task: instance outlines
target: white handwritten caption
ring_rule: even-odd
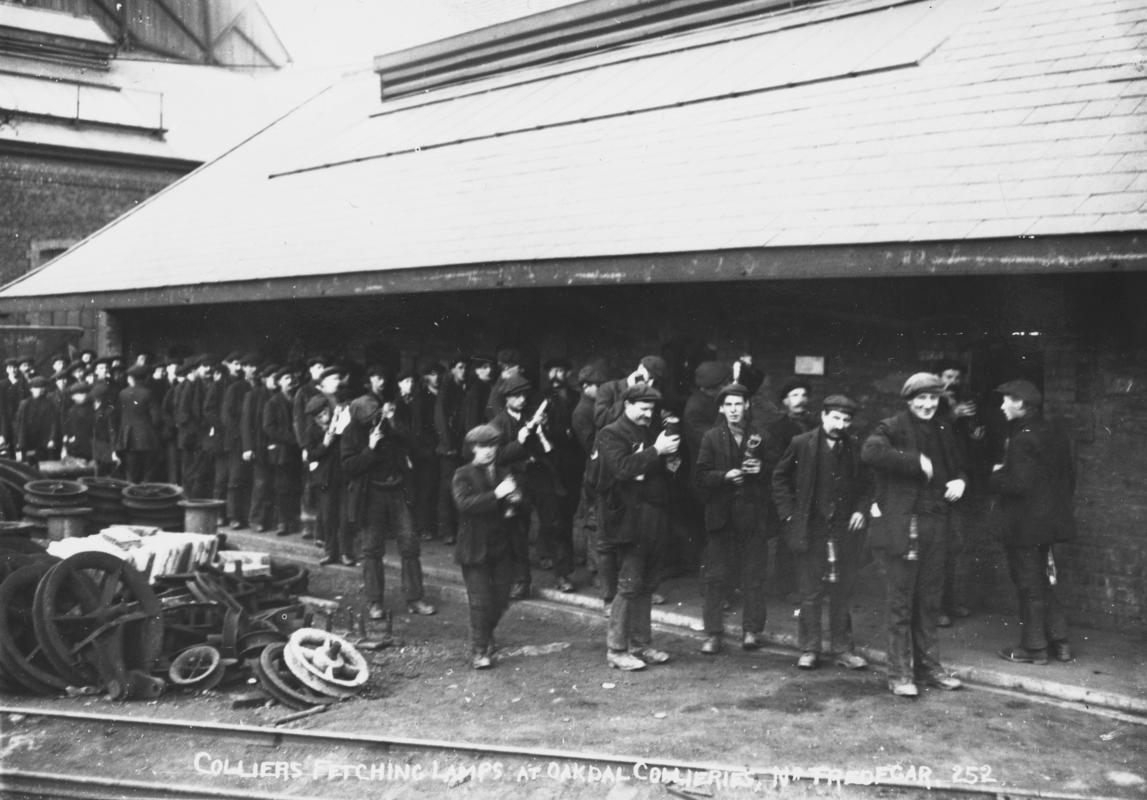
[[[630,783],[666,784],[688,789],[709,788],[775,790],[803,780],[814,784],[841,787],[847,785],[910,784],[930,789],[945,772],[925,765],[890,764],[859,768],[797,767],[745,770],[709,770],[651,765],[641,761],[630,765],[600,765],[577,762],[553,761],[512,766],[499,761],[482,760],[468,763],[449,763],[432,760],[429,765],[391,761],[364,763],[316,759],[309,761],[256,761],[216,757],[204,750],[193,757],[193,769],[200,775],[266,780],[358,781],[363,782],[440,782],[452,785],[468,782],[507,782],[546,781],[603,785]],[[998,784],[988,765],[955,765],[950,768],[949,783],[964,785]]]

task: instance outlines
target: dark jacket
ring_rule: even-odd
[[[664,523],[668,498],[668,474],[658,453],[653,447],[653,429],[639,426],[624,415],[600,430],[596,440],[601,466],[598,488],[599,506],[599,523],[604,542],[624,543],[659,534]]]
[[[48,456],[47,450],[58,448],[61,444],[60,417],[56,403],[49,395],[42,395],[38,398],[29,397],[21,401],[16,413],[15,426],[15,434],[18,451],[34,453],[42,459]]]
[[[786,542],[791,550],[798,553],[807,552],[809,545],[809,524],[813,517],[816,495],[819,458],[823,451],[826,437],[823,428],[818,427],[794,438],[776,466],[771,477],[773,499],[780,518],[787,521],[785,528]],[[854,513],[867,514],[872,501],[872,486],[870,472],[860,462],[861,444],[851,433],[841,439],[844,455],[843,462],[845,478],[845,508],[838,509],[836,523],[845,525]]]
[[[93,456],[93,441],[95,421],[95,414],[89,401],[78,404],[73,404],[65,416],[63,426],[63,442],[69,456],[90,460]]]
[[[240,426],[243,452],[252,452],[252,459],[265,464],[267,457],[266,445],[267,439],[262,423],[265,407],[271,395],[271,391],[263,384],[257,384],[247,394],[244,398]]]
[[[911,412],[906,410],[878,423],[863,445],[860,459],[873,469],[875,490],[874,501],[881,515],[873,516],[870,523],[869,543],[873,549],[887,551],[891,556],[903,555],[908,549],[910,521],[916,510],[917,503],[929,482],[920,466],[921,450]],[[936,418],[932,422],[936,427],[939,446],[944,450],[943,456],[952,469],[948,479],[968,478],[959,448],[947,423]],[[942,487],[930,487],[936,491]]]
[[[301,463],[301,452],[294,432],[291,399],[281,391],[277,391],[269,398],[263,411],[263,430],[266,436],[267,460],[273,466],[284,466]]]
[[[326,444],[326,428],[318,424],[314,417],[308,417],[304,431],[303,445],[306,455],[306,475],[310,485],[322,491],[326,491],[341,484],[343,480],[341,461],[341,435],[333,435],[330,445]]]
[[[217,455],[223,452],[223,440],[224,436],[222,416],[225,392],[229,384],[229,379],[225,377],[207,380],[204,384],[202,390],[202,404],[200,412],[200,437],[201,449],[205,452]]]
[[[1076,477],[1070,442],[1064,432],[1042,418],[1026,417],[1013,422],[1002,467],[990,475],[989,488],[998,494],[997,507],[999,514],[998,533],[1006,547],[1025,547],[1068,541],[1075,537],[1073,498]]]
[[[492,386],[492,382],[485,382],[474,377],[466,387],[463,405],[463,417],[464,427],[467,432],[474,427],[487,422],[486,409]]]
[[[149,451],[159,449],[160,443],[157,427],[159,412],[152,400],[150,390],[140,385],[122,390],[119,395],[119,424],[115,444],[116,451]]]
[[[343,473],[347,481],[347,523],[356,526],[364,520],[370,485],[403,489],[408,503],[411,499],[407,480],[411,469],[410,451],[413,445],[412,437],[404,426],[388,421],[382,423],[383,437],[372,450],[370,446],[370,432],[377,420],[373,417],[361,421],[353,415],[351,421],[341,436],[340,453]]]
[[[253,383],[245,379],[238,379],[229,384],[224,394],[221,416],[222,432],[222,448],[224,452],[244,452],[242,421],[245,397],[253,390]]]
[[[467,430],[465,426],[465,403],[466,387],[458,383],[451,374],[445,376],[441,382],[435,405],[434,420],[437,437],[436,453],[461,457],[464,437]]]
[[[176,389],[174,421],[177,429],[177,445],[180,450],[196,450],[200,448],[203,383],[202,379],[188,380],[180,384]]]
[[[502,503],[495,497],[494,489],[509,472],[504,466],[496,467],[493,483],[484,467],[469,463],[462,466],[455,471],[452,482],[452,493],[458,512],[458,530],[454,553],[456,562],[461,565],[471,565],[485,563],[501,555],[508,549],[510,536]]]
[[[701,439],[693,474],[694,485],[705,505],[704,518],[706,531],[716,531],[731,527],[743,532],[766,533],[765,516],[769,476],[763,470],[757,474],[746,474],[744,484],[737,486],[726,481],[725,476],[728,471],[742,466],[752,431],[747,431],[739,446],[728,424],[722,419],[720,423],[710,428]]]

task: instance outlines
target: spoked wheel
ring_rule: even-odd
[[[42,560],[14,569],[0,585],[0,663],[6,676],[26,690],[38,694],[59,694],[67,688],[68,682],[59,677],[41,649],[34,630],[33,617],[33,598],[36,586],[53,565],[54,561]]]
[[[306,709],[317,705],[335,703],[335,698],[314,693],[300,682],[285,664],[283,655],[284,643],[275,643],[264,648],[257,659],[252,660],[253,669],[260,683],[271,696],[288,707],[299,709]]]
[[[347,640],[332,633],[314,628],[306,628],[296,631],[291,635],[284,651],[284,658],[287,665],[299,680],[316,691],[338,697],[347,697],[356,693],[366,682],[369,676],[369,669],[365,659]]]
[[[81,552],[52,567],[38,584],[33,605],[33,622],[36,634],[46,657],[62,678],[79,685],[124,685],[123,676],[126,669],[149,673],[160,653],[163,641],[163,618],[161,606],[143,574],[130,564],[112,555],[98,552]]]

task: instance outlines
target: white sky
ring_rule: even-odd
[[[374,56],[450,36],[510,18],[538,12],[570,3],[572,0],[260,0],[260,5],[268,16],[298,67],[327,67],[350,68],[369,65]]]

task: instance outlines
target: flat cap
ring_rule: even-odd
[[[83,394],[87,394],[91,391],[92,387],[84,382],[80,381],[72,384],[68,387],[66,391],[68,395]]]
[[[280,366],[276,364],[268,364],[261,369],[259,373],[259,378],[265,378],[273,376],[276,376],[280,369]]]
[[[1001,394],[1016,397],[1022,401],[1025,406],[1042,406],[1042,394],[1033,382],[1022,379],[1017,379],[1003,383],[995,390]]]
[[[28,385],[32,388],[47,388],[51,383],[48,378],[42,376],[38,376],[31,379]]]
[[[232,351],[225,356],[223,360],[225,362],[242,362],[243,354],[238,351]]]
[[[704,361],[696,368],[694,374],[696,384],[703,389],[710,389],[719,387],[730,381],[732,376],[732,369],[727,365],[718,361]]]
[[[494,357],[484,353],[472,355],[469,360],[472,366],[475,367],[484,364],[494,365],[495,361]]]
[[[532,387],[531,383],[525,378],[521,376],[511,376],[504,384],[502,388],[502,396],[509,397],[514,395],[527,393]]]
[[[623,395],[623,400],[630,403],[643,402],[659,402],[662,396],[658,390],[648,383],[640,382],[627,388]]]
[[[812,387],[811,382],[801,377],[795,376],[788,379],[781,384],[777,393],[778,401],[782,401],[793,391],[799,388],[803,388],[808,394],[812,394]]]
[[[375,377],[389,377],[389,371],[383,364],[375,363],[367,367],[365,374],[366,378]]]
[[[310,415],[314,415],[319,413],[324,409],[330,409],[330,404],[326,396],[322,394],[318,394],[310,399],[305,406],[305,414]]]
[[[543,365],[543,372],[547,372],[554,368],[561,368],[567,370],[567,371],[572,369],[572,362],[567,358],[558,356],[560,357],[552,357],[546,360]]]
[[[718,395],[718,402],[722,403],[727,396],[739,396],[747,399],[750,395],[748,388],[742,384],[734,382],[729,383],[722,387]]]
[[[640,365],[644,367],[651,378],[660,380],[664,380],[668,372],[668,368],[664,359],[655,355],[647,355],[641,359]]]
[[[503,348],[497,352],[497,362],[504,365],[521,365],[523,360],[521,353],[515,348]]]
[[[340,376],[344,374],[343,368],[336,366],[332,366],[325,368],[319,376],[319,382],[331,376]]]
[[[608,379],[600,365],[595,363],[583,366],[578,373],[577,379],[579,385],[592,384],[602,384]]]
[[[141,365],[136,365],[128,369],[126,374],[130,377],[138,379],[145,379],[149,377],[151,373],[151,368]]]
[[[908,378],[901,391],[901,398],[910,399],[921,393],[939,393],[943,391],[944,386],[939,376],[928,372],[918,372]]]
[[[500,437],[500,431],[495,427],[488,424],[481,424],[468,431],[464,438],[465,443],[469,445],[489,445],[497,443]]]
[[[850,414],[851,415],[855,414],[859,407],[857,403],[847,396],[840,394],[834,394],[825,398],[822,405],[822,411],[827,412],[835,410]]]

